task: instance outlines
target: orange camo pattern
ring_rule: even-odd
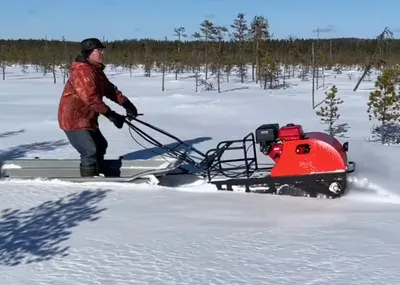
[[[89,63],[85,61],[77,61],[72,63],[70,72],[70,76],[64,88],[60,101],[58,113],[58,119],[60,128],[67,131],[80,130],[94,130],[98,128],[98,118],[99,114],[103,114],[110,109],[103,101],[104,96],[114,102],[121,105],[128,100],[108,79],[104,72],[104,65]]]

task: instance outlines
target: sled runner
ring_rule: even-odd
[[[345,194],[347,189],[347,175],[355,170],[355,162],[348,161],[347,154],[349,146],[347,142],[342,145],[335,137],[321,132],[304,132],[301,125],[289,124],[281,127],[277,124],[266,124],[261,126],[241,139],[220,141],[215,148],[209,150],[204,153],[171,134],[137,118],[126,119],[129,130],[134,132],[152,145],[161,148],[166,151],[166,155],[158,155],[151,159],[128,160],[121,157],[114,160],[106,160],[103,169],[104,176],[89,178],[80,176],[78,159],[17,159],[4,161],[1,167],[1,179],[33,179],[37,178],[66,180],[74,182],[103,181],[137,183],[148,181],[162,184],[165,178],[173,175],[177,178],[190,176],[202,178],[215,185],[217,189],[229,191],[240,190],[247,192],[297,196],[337,198]],[[174,140],[177,144],[172,148],[161,143],[138,127],[139,124]],[[262,163],[257,155],[257,148],[263,154],[262,158],[267,158],[269,163]]]
[[[163,176],[180,165],[180,161],[177,159],[157,157],[150,159],[127,160],[122,157],[114,160],[105,160],[103,165],[104,171],[101,176],[89,177],[81,177],[79,169],[80,159],[42,159],[38,158],[32,159],[17,159],[5,161],[2,167],[2,178],[32,179],[40,178],[64,180],[72,182],[93,182],[97,181],[108,182],[133,182],[137,183],[148,182],[154,182],[156,177]]]

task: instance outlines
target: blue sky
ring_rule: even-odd
[[[270,29],[275,38],[286,38],[292,36],[299,38],[307,38],[316,37],[315,29],[320,28],[320,37],[326,38],[335,37],[358,37],[369,38],[374,37],[382,31],[387,25],[395,34],[396,39],[400,34],[400,26],[399,15],[400,1],[392,0],[249,0],[242,1],[236,0],[115,0],[73,0],[63,1],[37,0],[12,0],[2,2],[2,17],[0,33],[0,38],[12,39],[23,38],[39,38],[60,39],[64,36],[69,40],[78,41],[86,37],[96,37],[111,40],[134,38],[148,38],[163,39],[164,37],[173,38],[173,28],[181,26],[185,27],[188,35],[198,31],[200,23],[206,19],[213,21],[216,25],[230,25],[240,11],[245,13],[249,23],[255,15],[261,15],[267,18],[270,24]]]

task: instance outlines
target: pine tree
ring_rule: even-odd
[[[238,59],[239,71],[239,75],[241,79],[241,83],[244,83],[244,78],[246,75],[246,63],[244,58],[245,42],[248,40],[249,36],[249,29],[245,15],[244,13],[239,13],[233,23],[233,24],[229,26],[235,30],[232,34],[232,36],[233,40],[238,42],[239,46],[238,51]]]
[[[257,74],[256,79],[255,78],[254,70],[255,72],[255,67],[260,65],[261,57],[260,59],[261,53],[260,54],[262,42],[268,39],[272,36],[269,30],[269,23],[267,19],[263,16],[255,16],[250,24],[249,33],[249,38],[253,43],[253,51],[252,74],[252,80],[257,82],[260,80],[261,74]],[[261,72],[261,68],[258,68],[258,71]]]
[[[259,75],[260,75],[260,85],[265,91],[267,88],[269,82],[269,88],[272,89],[275,78],[274,75],[279,67],[277,63],[276,59],[273,54],[269,53],[270,52],[264,52],[266,53],[262,53],[259,57],[260,58],[259,65],[257,70]]]
[[[181,50],[181,44],[182,38],[186,38],[187,36],[186,31],[184,27],[180,27],[178,28],[174,28],[174,33],[175,31],[174,37],[175,35],[178,39],[177,52],[175,53],[174,51],[173,59],[174,57],[175,76],[175,80],[178,80],[178,74],[180,71],[181,73],[183,68]]]
[[[192,36],[197,39],[200,40],[204,40],[205,42],[205,77],[206,81],[208,79],[209,59],[209,42],[213,40],[213,34],[215,31],[215,27],[214,23],[209,20],[204,20],[200,25],[200,29],[201,33],[199,32],[195,32]]]
[[[325,106],[321,106],[319,111],[316,111],[316,114],[321,117],[321,122],[328,125],[328,129],[325,131],[328,131],[330,135],[335,135],[335,131],[334,124],[340,117],[339,110],[338,106],[343,103],[343,99],[342,101],[337,95],[337,91],[338,92],[337,88],[334,84],[331,88],[329,93],[325,92],[327,96],[325,100],[324,101]]]
[[[379,137],[382,144],[388,143],[394,137],[395,127],[399,123],[400,115],[398,109],[400,102],[400,97],[398,92],[396,92],[396,87],[398,83],[400,72],[400,68],[391,68],[385,70],[377,79],[375,83],[376,90],[370,93],[367,112],[368,112],[370,121],[375,119],[382,125],[374,128],[373,133]]]

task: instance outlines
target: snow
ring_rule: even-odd
[[[14,164],[3,164],[2,167],[4,169],[21,169],[21,166]]]
[[[399,239],[400,205],[399,175],[396,166],[400,158],[400,147],[366,143],[373,122],[368,122],[366,102],[375,80],[362,82],[357,92],[352,91],[362,71],[349,70],[339,74],[327,71],[325,80],[327,88],[335,83],[344,102],[340,107],[340,123],[349,125],[344,137],[339,137],[340,142],[349,141],[349,158],[357,163],[356,171],[349,179],[350,194],[337,200],[300,198],[218,191],[211,185],[200,181],[192,181],[174,188],[155,185],[137,185],[96,182],[81,184],[58,181],[0,181],[0,284],[7,284],[233,284],[398,284],[400,249]],[[157,73],[146,79],[138,69],[131,78],[128,71],[107,69],[107,75],[130,98],[145,115],[142,119],[174,134],[202,151],[212,148],[221,140],[241,138],[265,123],[300,123],[305,131],[323,131],[325,126],[320,123],[311,105],[311,81],[302,81],[297,78],[287,80],[290,88],[265,91],[253,82],[242,83],[232,76],[231,83],[222,83],[222,92],[195,92],[194,79],[184,75],[176,81],[173,74],[167,74],[165,92],[161,92],[161,76]],[[7,79],[0,82],[0,160],[15,158],[79,158],[57,124],[57,106],[63,86],[61,81],[54,85],[51,75],[45,76],[30,69],[24,75],[18,65],[7,69]],[[101,128],[109,143],[107,157],[150,158],[156,155],[135,143],[125,126],[121,131],[101,117]],[[325,89],[316,91],[316,102],[323,101]],[[123,112],[122,108],[106,100],[115,110]]]

